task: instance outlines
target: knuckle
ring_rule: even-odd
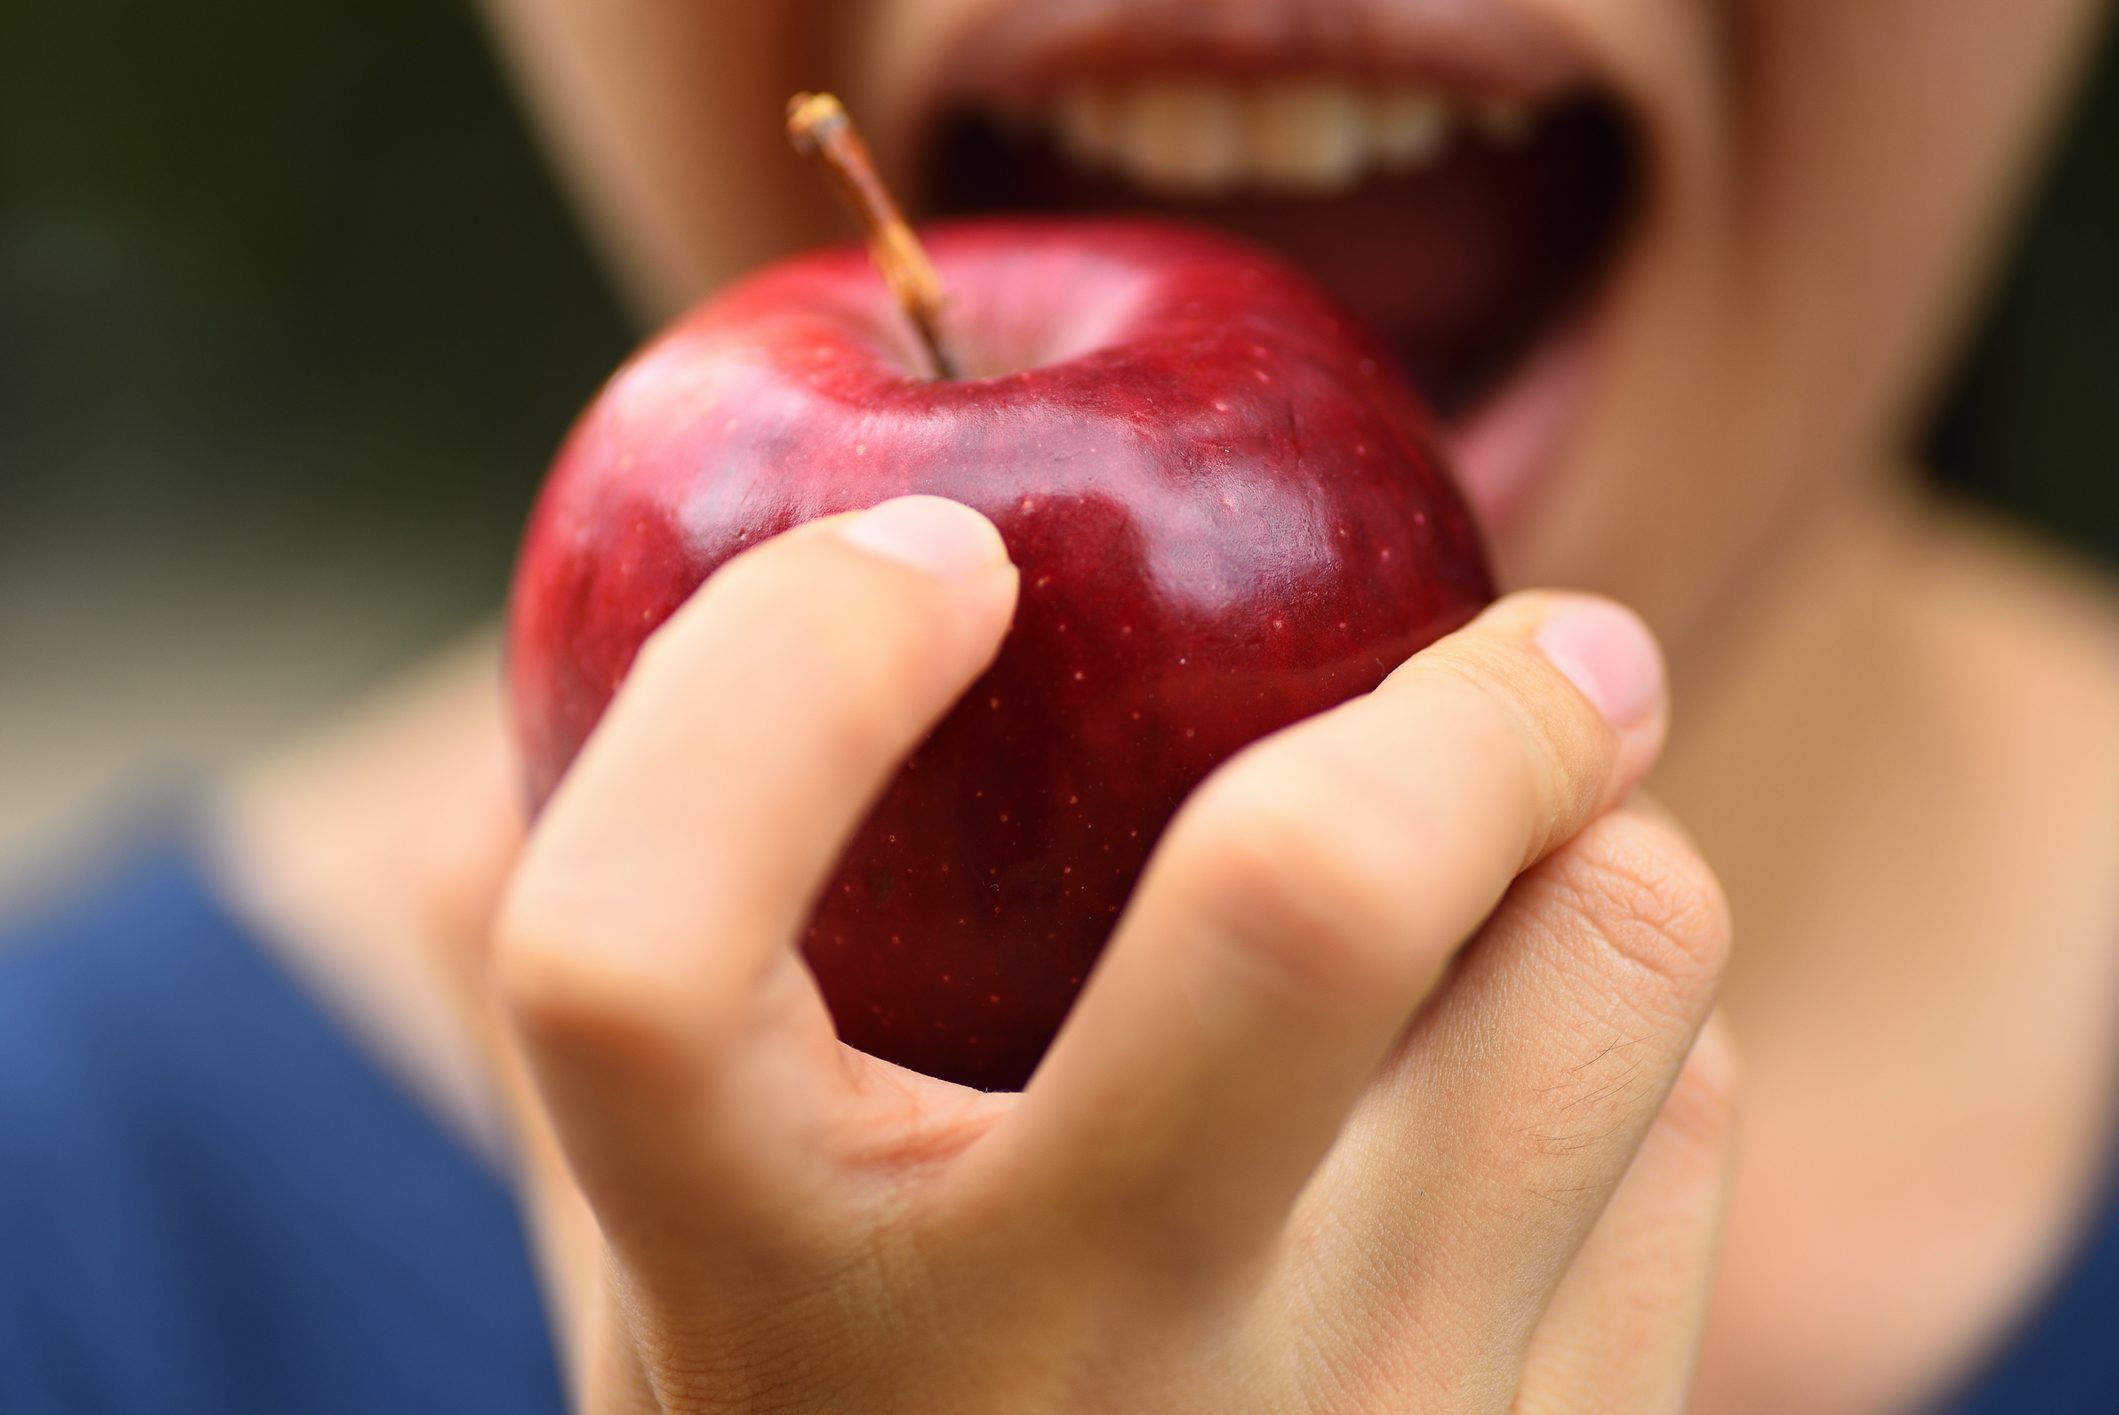
[[[547,870],[513,886],[497,918],[488,963],[488,988],[506,1017],[531,1041],[545,1044],[615,1046],[643,1044],[657,1035],[672,992],[669,983],[618,963],[624,951],[609,947],[612,931],[621,927],[590,885]]]
[[[1568,909],[1587,925],[1586,933],[1612,964],[1601,970],[1628,984],[1634,1002],[1653,1012],[1689,1017],[1705,1014],[1727,965],[1732,935],[1728,904],[1717,879],[1695,850],[1669,826],[1638,813],[1616,812],[1593,823],[1556,859],[1558,884]]]
[[[1402,947],[1407,907],[1399,881],[1405,829],[1363,799],[1360,791],[1284,751],[1257,753],[1211,779],[1174,833],[1187,902],[1210,923],[1216,937],[1279,988],[1326,1004],[1398,989],[1416,964]]]
[[[614,989],[602,978],[586,908],[579,889],[552,886],[540,875],[518,881],[510,888],[495,922],[489,957],[488,980],[494,994],[510,1018],[540,1027],[586,1006],[608,1007]]]

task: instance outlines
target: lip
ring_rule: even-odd
[[[916,169],[947,115],[970,107],[1002,115],[1030,107],[1069,83],[1185,71],[1237,78],[1312,70],[1355,79],[1380,77],[1427,83],[1465,102],[1555,106],[1591,90],[1623,115],[1646,151],[1647,106],[1586,38],[1521,0],[1008,0],[970,11],[954,31],[890,68],[896,93],[879,94],[879,148],[902,169]],[[1592,289],[1536,333],[1495,385],[1443,423],[1460,484],[1488,535],[1504,534],[1533,500],[1545,470],[1557,462],[1592,378],[1599,332],[1637,232],[1624,231],[1597,271]],[[1642,164],[1628,224],[1637,227],[1654,173]]]

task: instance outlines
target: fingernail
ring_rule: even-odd
[[[914,495],[886,501],[856,517],[841,530],[842,538],[869,553],[902,563],[943,579],[972,580],[1007,559],[1006,550],[997,530],[983,515],[960,503],[938,496]]]
[[[1606,600],[1584,598],[1567,600],[1542,622],[1534,638],[1548,659],[1583,693],[1616,730],[1627,731],[1649,718],[1660,701],[1664,690],[1664,670],[1660,651],[1644,623],[1632,612]]]

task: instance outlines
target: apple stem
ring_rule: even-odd
[[[838,99],[829,93],[800,93],[790,100],[786,128],[797,151],[818,161],[865,236],[872,259],[918,333],[939,379],[952,379],[960,376],[941,339],[939,325],[943,294],[938,275],[898,205],[876,171],[870,153]]]

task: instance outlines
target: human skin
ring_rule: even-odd
[[[1668,1409],[1688,1376],[1729,1141],[1727,1061],[1715,1044],[1693,1054],[1727,953],[1727,921],[1713,880],[1670,826],[1613,808],[1653,761],[1666,721],[1656,650],[1632,615],[1586,596],[1516,596],[1408,662],[1380,689],[1239,753],[1179,813],[1050,1055],[1022,1094],[985,1094],[919,1076],[841,1046],[795,944],[809,902],[877,786],[991,656],[1015,604],[1017,577],[990,525],[955,503],[917,496],[808,526],[733,561],[656,635],[544,814],[507,888],[486,964],[530,1082],[514,1089],[548,1239],[613,1283],[565,1284],[586,1303],[571,1326],[583,1409],[1061,1410]],[[1640,1249],[1582,1248],[1622,1176],[1617,1208],[1650,1230]],[[1477,963],[1448,967],[1488,913]],[[1386,1270],[1416,1261],[1425,1279],[1381,1288]],[[577,1183],[596,1224],[570,1224]]]
[[[1585,585],[1637,606],[1666,643],[1682,709],[1657,789],[1691,828],[1731,895],[1744,943],[1728,996],[1746,1052],[1746,1145],[1700,1377],[1703,1410],[1895,1409],[1943,1383],[2028,1302],[2092,1185],[2113,1102],[2106,1083],[2119,914],[2106,880],[2119,848],[2119,703],[2105,590],[1923,504],[1896,451],[1958,323],[2093,10],[2071,0],[1931,6],[1918,0],[1542,3],[1604,54],[1654,128],[1659,158],[1645,221],[1614,290],[1593,387],[1531,499],[1492,539],[1507,583]],[[886,166],[895,161],[906,77],[975,6],[910,0],[811,8],[497,0],[492,9],[566,164],[644,312],[663,313],[763,257],[837,232],[771,129],[742,115],[827,76],[869,121]],[[451,997],[448,941],[473,936],[511,856],[503,767],[475,688],[436,691],[453,709],[417,705],[251,777],[235,812],[237,872],[285,918],[331,921],[303,956],[366,1018],[391,1014],[395,999]],[[422,1075],[474,1075],[484,1053],[460,1041],[476,1002],[459,1000],[395,1048]],[[464,761],[462,850],[413,852],[402,822],[435,796],[433,765]],[[405,882],[385,900],[346,884],[349,856]],[[378,935],[437,942],[435,948],[354,947]]]

